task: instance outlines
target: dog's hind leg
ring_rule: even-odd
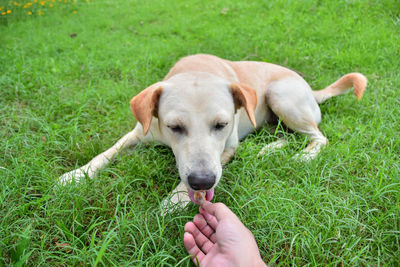
[[[287,143],[289,142],[284,139],[280,139],[276,141],[268,144],[263,147],[260,151],[257,156],[260,157],[271,154],[276,152],[281,148],[282,148],[289,144]]]
[[[310,142],[304,150],[298,157],[301,160],[309,160],[315,158],[318,154],[323,146],[327,144],[327,140],[318,128],[318,124],[321,120],[321,112],[309,86],[303,79],[295,77],[297,78],[288,78],[273,82],[269,86],[266,91],[266,100],[268,105],[275,114],[291,129],[305,134],[310,138]]]
[[[96,175],[99,170],[103,168],[111,162],[115,157],[117,155],[125,149],[133,146],[137,144],[143,135],[140,127],[135,127],[132,131],[127,134],[120,139],[110,148],[104,152],[98,155],[91,160],[85,165],[75,170],[66,173],[59,177],[58,183],[64,185],[73,181],[80,182],[78,181],[86,175],[91,178],[92,178]]]
[[[305,149],[301,152],[295,155],[295,159],[296,158],[302,161],[308,161],[315,158],[319,153],[321,150],[328,142],[327,138],[320,132],[316,124],[308,132],[302,131],[309,136],[310,140],[310,141]]]

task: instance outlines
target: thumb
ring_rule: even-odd
[[[219,221],[226,218],[237,218],[237,217],[225,204],[221,203],[212,203],[208,201],[205,201],[203,205],[200,207],[203,209],[208,213],[216,217],[217,220]]]

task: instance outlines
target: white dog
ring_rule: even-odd
[[[135,128],[109,149],[94,158],[84,166],[60,176],[60,182],[64,184],[73,180],[77,181],[86,175],[92,178],[120,152],[141,142],[157,141],[171,147],[176,158],[181,181],[166,205],[179,203],[182,207],[192,200],[195,191],[206,190],[206,200],[212,200],[215,187],[221,178],[223,164],[227,163],[236,151],[239,141],[274,116],[278,116],[290,129],[309,135],[310,142],[299,158],[306,160],[315,157],[323,146],[327,144],[327,140],[317,127],[322,118],[318,104],[332,97],[344,93],[353,86],[356,98],[361,99],[367,83],[366,77],[359,73],[351,73],[344,76],[323,90],[313,91],[303,78],[293,71],[277,65],[261,62],[243,61],[235,62],[226,60],[210,55],[199,54],[183,58],[178,61],[163,80],[148,87],[132,99],[130,103],[132,111],[138,122]],[[265,147],[260,153],[263,154],[268,149],[284,146],[286,142],[281,140]]]

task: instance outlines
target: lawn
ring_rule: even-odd
[[[285,266],[293,265],[396,266],[400,265],[400,123],[400,3],[396,0],[365,0],[299,1],[291,0],[257,1],[142,1],[136,0],[114,1],[41,1],[24,8],[28,1],[0,0],[0,27],[0,265],[58,266],[103,265],[192,266],[182,243],[184,224],[196,214],[198,208],[192,204],[180,213],[164,216],[160,215],[160,202],[179,181],[174,157],[169,149],[158,144],[140,145],[132,152],[122,155],[94,179],[87,179],[78,185],[57,186],[57,176],[85,164],[133,128],[136,122],[129,108],[129,100],[140,91],[163,77],[178,59],[189,54],[208,53],[232,60],[258,60],[284,65],[301,73],[314,89],[322,89],[346,73],[358,71],[370,78],[363,100],[359,101],[351,94],[334,98],[321,105],[323,118],[320,128],[330,143],[316,159],[308,163],[293,160],[292,156],[304,147],[307,141],[303,135],[285,131],[282,127],[266,126],[243,141],[233,161],[226,166],[214,199],[228,205],[254,234],[265,262]],[[257,158],[258,151],[267,143],[272,142],[281,136],[290,141],[290,146],[263,158]]]

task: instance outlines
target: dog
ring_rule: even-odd
[[[193,196],[196,191],[206,191],[205,197],[209,202],[213,197],[215,188],[219,182],[222,174],[222,165],[226,164],[234,155],[240,140],[274,117],[278,116],[289,129],[308,135],[310,142],[302,153],[297,154],[300,160],[309,160],[315,158],[328,141],[318,128],[321,118],[319,104],[334,96],[342,94],[353,88],[355,96],[360,100],[367,85],[367,78],[359,73],[349,73],[322,90],[314,91],[300,75],[293,71],[284,67],[264,62],[246,61],[229,61],[212,55],[198,54],[182,58],[175,64],[163,80],[150,86],[131,99],[130,107],[138,122],[133,130],[121,138],[109,149],[93,158],[90,162],[80,168],[64,174],[58,180],[63,184],[79,180],[86,175],[92,178],[101,169],[111,162],[114,157],[126,148],[134,146],[139,142],[145,143],[155,141],[162,143],[170,147],[175,155],[181,181],[169,197],[163,201],[163,210],[169,210],[173,207],[183,207],[191,201],[195,202]],[[259,155],[263,155],[269,150],[284,146],[287,142],[283,139],[267,145],[261,150]]]

